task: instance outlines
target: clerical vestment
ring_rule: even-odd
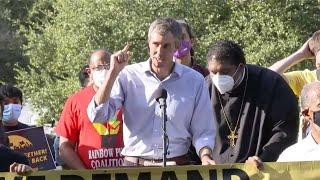
[[[268,69],[253,65],[246,65],[247,70],[243,79],[239,86],[233,89],[231,92],[221,95],[212,83],[209,75],[207,79],[212,105],[216,115],[217,125],[218,129],[213,154],[213,159],[218,163],[240,163],[244,162],[251,156],[258,156],[263,161],[271,162],[276,161],[281,152],[289,146],[295,143],[297,139],[299,115],[297,101],[296,97],[288,85],[282,77],[276,73]]]

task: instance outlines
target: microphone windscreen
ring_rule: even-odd
[[[166,89],[162,89],[161,93],[161,97],[165,99],[167,98],[167,93]]]
[[[159,99],[166,99],[167,97],[167,91],[165,89],[161,89],[157,91],[155,97],[156,97],[156,101],[159,101]]]

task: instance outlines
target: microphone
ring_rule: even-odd
[[[163,167],[166,167],[167,161],[167,157],[168,151],[169,141],[166,128],[167,115],[166,112],[167,104],[166,106],[167,91],[164,89],[160,89],[160,90],[156,92],[156,100],[159,104],[160,105],[162,121],[163,139]]]
[[[161,105],[159,106],[164,106],[166,104],[167,92],[165,89],[161,89],[160,92],[159,90],[156,98],[156,101]]]

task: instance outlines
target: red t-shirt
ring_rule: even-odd
[[[91,169],[110,167],[121,166],[123,162],[123,157],[121,153],[123,147],[122,120],[122,112],[121,110],[116,113],[115,117],[111,118],[106,124],[91,123],[87,115],[87,108],[95,93],[95,92],[92,86],[83,89],[70,96],[66,102],[59,121],[56,128],[56,133],[61,136],[64,137],[77,144],[77,148],[76,150],[79,156],[86,168]]]

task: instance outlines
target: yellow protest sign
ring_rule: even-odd
[[[109,180],[183,180],[249,180],[269,180],[278,179],[282,180],[301,179],[305,180],[312,179],[320,179],[320,162],[305,162],[283,163],[264,163],[264,170],[257,170],[254,166],[243,164],[216,165],[214,166],[174,166],[162,168],[163,167],[150,167],[128,168],[118,168],[101,170],[65,171],[41,171],[32,173],[30,176],[21,178],[23,179],[32,180]],[[19,177],[14,173],[0,173],[0,180],[13,180]]]

